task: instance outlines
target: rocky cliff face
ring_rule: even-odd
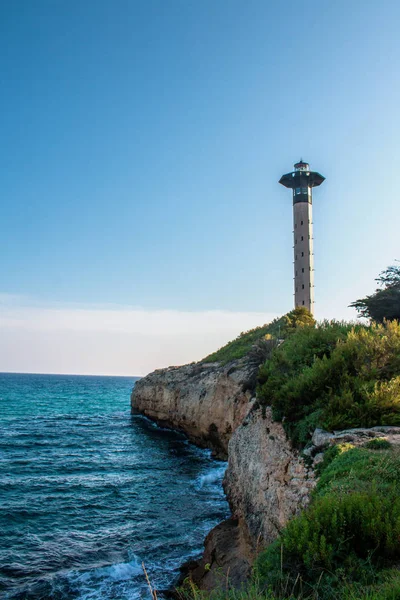
[[[232,518],[220,524],[210,532],[205,541],[203,558],[186,565],[182,577],[189,575],[200,588],[209,590],[219,586],[231,585],[238,586],[248,578],[256,553],[273,541],[287,522],[307,505],[315,482],[313,469],[308,468],[301,455],[291,445],[281,424],[272,420],[271,408],[256,408],[256,400],[251,394],[257,367],[246,359],[225,365],[203,363],[158,370],[136,383],[131,399],[132,411],[141,413],[163,425],[185,432],[194,443],[212,448],[218,457],[228,457],[228,466],[224,481],[224,486],[232,513]],[[308,461],[315,464],[322,460],[324,449],[331,445],[344,442],[360,445],[373,438],[384,438],[395,444],[400,444],[400,427],[376,427],[371,429],[356,429],[332,433],[316,430],[310,448],[302,454],[308,454]]]
[[[257,368],[246,360],[238,360],[222,366],[218,363],[201,363],[157,370],[137,382],[131,396],[131,412],[143,414],[163,426],[168,427],[184,432],[190,440],[200,446],[211,448],[217,457],[226,459],[229,440],[233,432],[241,423],[249,410],[251,394],[248,390]]]
[[[307,468],[302,457],[292,447],[286,436],[282,424],[273,421],[270,407],[265,410],[252,410],[234,434],[229,444],[229,461],[224,483],[224,487],[234,516],[247,530],[249,539],[254,549],[264,547],[275,539],[288,520],[298,513],[307,505],[310,493],[315,484],[313,469]]]
[[[257,553],[276,538],[289,519],[296,515],[307,505],[311,491],[315,484],[313,469],[308,469],[299,453],[291,447],[281,424],[272,420],[271,409],[255,409],[253,402],[253,407],[244,420],[232,435],[228,448],[229,460],[224,482],[224,487],[232,512],[232,518],[213,529],[205,540],[205,549],[203,558],[190,566],[189,572],[194,582],[202,589],[212,590],[216,585],[228,585],[238,586],[245,581],[251,570],[251,566]]]
[[[281,424],[273,422],[270,410],[255,409],[255,398],[250,395],[257,367],[246,359],[225,365],[203,363],[158,370],[137,382],[131,396],[132,411],[143,414],[162,425],[182,431],[196,444],[212,448],[216,456],[224,458],[230,454],[224,486],[232,512],[232,518],[213,529],[205,540],[205,551],[202,559],[190,564],[185,571],[203,589],[211,589],[225,580],[229,572],[229,584],[238,585],[246,579],[257,551],[275,539],[288,520],[306,505],[314,482],[313,472],[307,469],[298,452],[292,449]]]

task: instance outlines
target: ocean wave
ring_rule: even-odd
[[[198,477],[195,483],[197,489],[202,489],[208,486],[218,484],[219,486],[222,482],[226,469],[226,464],[222,465],[224,466],[219,466],[212,469],[209,472]]]
[[[94,580],[100,580],[109,579],[114,582],[123,581],[127,581],[139,575],[143,575],[142,567],[135,559],[130,562],[122,562],[92,569],[93,570],[82,572],[76,571],[72,571],[67,575],[71,583],[75,584],[78,582],[86,584]]]
[[[65,385],[65,378],[35,376],[34,381],[43,384],[34,388],[29,386],[30,377],[9,376],[2,380],[0,374],[0,383],[8,414],[0,424],[7,433],[9,443],[1,456],[0,492],[2,496],[0,563],[0,598],[24,600],[103,600],[107,598],[130,600],[147,595],[147,585],[141,566],[143,559],[152,582],[160,590],[172,583],[184,558],[200,551],[205,530],[225,518],[228,510],[221,485],[226,464],[212,460],[209,450],[198,449],[188,443],[185,437],[170,430],[165,431],[139,417],[131,418],[128,408],[132,381],[116,378],[72,378],[64,399],[57,389]],[[11,414],[22,414],[20,419],[8,419]],[[7,385],[13,388],[8,395]]]

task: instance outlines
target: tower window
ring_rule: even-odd
[[[302,188],[302,192],[303,194],[307,194],[308,192],[308,188]]]
[[[303,225],[303,221],[301,221],[301,225]]]
[[[305,240],[304,239],[303,235],[302,237],[301,235],[301,241]]]
[[[304,299],[302,302],[302,305],[304,305]]]
[[[301,192],[301,188],[296,188],[296,195],[299,195]]]
[[[302,289],[304,289],[304,284],[302,284]]]
[[[302,257],[304,257],[304,252],[302,252]]]
[[[302,268],[302,273],[304,273],[304,268]]]

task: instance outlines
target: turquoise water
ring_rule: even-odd
[[[209,453],[194,447],[178,434],[158,428],[143,418],[130,416],[129,400],[134,378],[0,374],[0,597],[6,599],[132,599],[149,596],[142,570],[143,561],[155,587],[162,590],[173,581],[182,562],[200,551],[205,533],[229,513],[220,484],[226,464],[212,460]]]

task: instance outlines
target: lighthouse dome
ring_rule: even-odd
[[[294,169],[297,171],[309,171],[309,164],[305,162],[301,159],[298,163],[294,164]]]

